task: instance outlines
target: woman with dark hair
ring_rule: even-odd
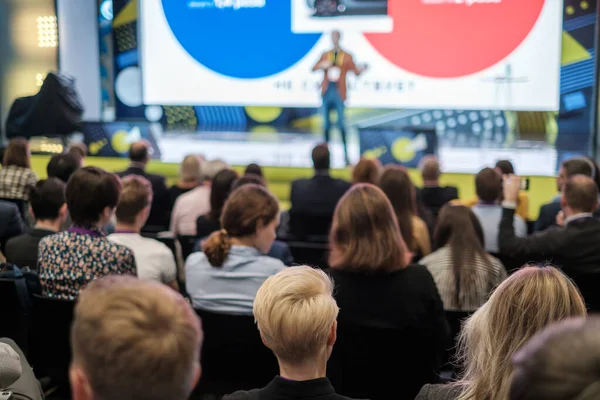
[[[202,238],[207,236],[220,229],[220,220],[223,208],[226,201],[232,190],[233,186],[238,179],[238,173],[230,169],[225,169],[216,174],[211,185],[210,202],[211,209],[209,213],[199,217],[196,222],[196,236]]]
[[[445,310],[466,311],[474,311],[484,304],[492,290],[507,277],[506,269],[499,260],[487,254],[484,248],[483,230],[478,219],[468,207],[447,205],[441,209],[434,235],[434,242],[437,250],[420,260],[421,264],[426,266],[433,277],[443,302]]]
[[[25,138],[13,138],[10,142],[5,152],[3,162],[3,166],[0,172],[0,199],[29,201],[29,196],[31,191],[35,186],[37,182],[37,175],[31,170],[29,144]]]
[[[257,176],[264,177],[264,175],[261,166],[255,163],[252,163],[247,166],[245,170],[244,175],[252,174]]]
[[[359,162],[354,166],[352,173],[352,184],[367,183],[377,185],[381,171],[381,163],[376,159],[371,159],[361,158]]]
[[[340,308],[338,338],[339,348],[334,350],[332,377],[337,373],[344,377],[343,388],[340,394],[351,397],[376,399],[394,397],[404,399],[413,399],[424,382],[435,382],[441,355],[447,343],[447,325],[442,303],[431,275],[424,266],[409,265],[411,256],[399,230],[395,214],[389,201],[383,192],[375,186],[367,184],[359,184],[352,187],[339,202],[335,211],[330,236],[330,257],[331,275],[336,285],[335,297]],[[396,344],[406,343],[411,348],[402,347],[406,351],[401,362],[393,352],[383,354],[377,349],[356,349],[351,343],[358,334],[350,333],[360,329],[375,330],[384,337],[393,337]],[[377,354],[378,361],[368,361],[366,353]],[[408,367],[390,370],[388,366],[399,363]],[[364,342],[361,347],[378,345],[361,338]],[[346,376],[363,376],[358,383]],[[389,378],[389,371],[393,371],[394,379]],[[360,355],[352,354],[363,351]]]
[[[280,218],[278,201],[267,189],[258,185],[248,184],[234,191],[226,201],[220,218],[221,230],[213,233],[202,245],[203,253],[195,252],[188,257],[185,268],[186,276],[186,288],[192,300],[194,307],[208,311],[227,314],[252,315],[252,306],[257,290],[267,278],[286,267],[280,260],[266,256],[276,237],[276,229],[279,224]]]
[[[426,223],[418,216],[416,196],[416,190],[408,174],[404,168],[393,165],[385,167],[379,182],[379,186],[389,199],[396,215],[402,236],[409,250],[421,257],[428,255],[431,251],[431,245],[429,232]]]
[[[136,275],[136,268],[133,253],[126,247],[112,243],[102,233],[103,227],[110,222],[118,203],[122,184],[117,176],[96,167],[84,167],[73,174],[66,187],[66,199],[73,225],[67,231],[42,238],[39,247],[38,263],[43,294],[48,297],[71,300],[75,299],[79,293],[90,281],[103,276],[114,274]]]

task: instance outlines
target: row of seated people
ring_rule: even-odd
[[[337,284],[323,271],[304,266],[285,268],[266,279],[257,290],[251,311],[263,343],[276,357],[280,370],[266,386],[229,393],[225,400],[264,399],[342,399],[354,398],[422,400],[426,399],[575,400],[600,398],[597,367],[600,362],[600,320],[595,317],[588,318],[583,300],[576,287],[561,271],[553,267],[526,266],[501,283],[483,306],[467,319],[459,338],[461,374],[457,380],[448,384],[437,384],[437,365],[431,356],[436,346],[431,337],[441,333],[420,329],[410,320],[403,321],[404,331],[421,338],[418,343],[402,341],[403,336],[386,342],[391,354],[377,344],[377,337],[352,337],[355,320],[342,299],[335,295]],[[148,280],[113,275],[92,281],[78,296],[71,332],[72,360],[69,373],[72,397],[76,400],[109,399],[189,399],[195,389],[202,389],[202,374],[211,372],[211,366],[201,364],[203,347],[216,338],[203,335],[202,323],[188,302],[179,294],[166,286]],[[2,340],[8,347],[0,347],[0,357],[3,367],[0,371],[1,390],[12,392],[17,399],[43,399],[31,367],[14,342]],[[417,273],[413,265],[387,273],[398,276]],[[370,313],[375,316],[384,303],[371,306]],[[334,268],[334,279],[345,273],[343,268]],[[381,330],[382,320],[370,322]],[[376,355],[367,354],[372,349],[378,350]],[[372,365],[373,358],[384,362]],[[404,352],[393,351],[400,346]]]

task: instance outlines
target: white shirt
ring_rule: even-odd
[[[192,190],[179,196],[174,205],[171,217],[170,227],[170,231],[176,235],[196,236],[196,222],[199,217],[206,214],[210,211],[210,186],[200,186]]]
[[[471,209],[477,217],[482,225],[484,236],[485,246],[485,250],[492,253],[498,253],[499,251],[498,237],[499,233],[499,228],[502,217],[502,206],[499,204],[483,204],[479,203],[471,208]],[[514,224],[515,236],[520,237],[527,237],[527,227],[525,221],[520,216],[516,215],[514,217]]]
[[[127,247],[133,252],[136,264],[138,277],[167,284],[175,280],[177,275],[177,270],[174,256],[171,250],[164,244],[156,240],[150,238],[146,238],[136,233],[115,233],[106,237],[112,242]]]

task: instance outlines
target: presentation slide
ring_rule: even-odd
[[[145,0],[139,2],[143,91],[144,103],[164,105],[234,105],[316,107],[321,106],[321,84],[324,78],[341,81],[339,72],[313,68],[323,60],[333,60],[332,30],[341,31],[340,46],[343,56],[335,58],[347,75],[347,106],[374,108],[432,108],[549,111],[558,110],[562,27],[562,0]]]

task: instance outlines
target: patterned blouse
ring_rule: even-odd
[[[5,199],[19,199],[29,201],[30,192],[35,186],[37,182],[37,175],[30,169],[12,165],[11,166],[3,167],[0,171],[0,198]]]
[[[113,274],[119,274],[136,275],[136,267],[132,251],[125,247],[111,242],[103,235],[98,232],[75,228],[71,228],[70,230],[43,238],[40,243],[38,256],[39,272],[43,295],[54,298],[70,300],[74,300],[90,281],[102,277]]]

